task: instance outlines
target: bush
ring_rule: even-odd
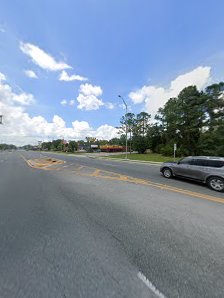
[[[137,151],[138,151],[139,154],[141,154],[145,153],[146,149],[148,149],[148,143],[146,137],[140,136],[136,136],[134,137],[133,137],[132,141],[133,145],[133,149]]]
[[[160,153],[164,156],[173,156],[174,154],[174,144],[168,144],[161,146],[160,151]],[[180,157],[182,156],[187,155],[184,149],[180,147],[180,148],[177,147],[176,153],[176,157]]]
[[[169,144],[166,145],[165,144],[162,148],[161,146],[160,153],[164,156],[172,156],[174,151],[173,146]]]

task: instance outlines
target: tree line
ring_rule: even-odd
[[[1,144],[0,145],[0,150],[14,150],[18,148],[16,146],[12,144],[7,144],[3,143]]]
[[[84,149],[87,151],[91,152],[91,145],[93,145],[94,144],[99,146],[104,145],[111,143],[111,141],[104,140],[100,140],[96,138],[92,137],[86,137],[85,140],[79,140],[77,141],[73,140],[65,141],[61,139],[58,139],[47,142],[43,142],[41,145],[41,149],[44,150],[59,151],[74,152],[78,150],[79,149]],[[116,143],[120,143],[120,139],[117,139]]]
[[[159,109],[154,119],[151,119],[151,115],[145,112],[137,113],[139,114],[128,113],[120,119],[119,132],[119,137],[108,140],[101,140],[91,137],[86,137],[86,139],[77,141],[72,140],[64,144],[62,139],[54,140],[50,142],[43,142],[41,146],[42,150],[64,151],[73,152],[81,148],[91,151],[90,144],[104,145],[108,144],[125,146],[126,140],[126,120],[127,122],[128,146],[128,150],[143,153],[148,149],[155,153],[160,153],[167,156],[172,156],[174,144],[178,145],[177,146],[176,156],[197,155],[209,155],[224,156],[224,81],[207,87],[203,91],[199,91],[196,86],[189,86],[185,88],[179,93],[177,97],[170,98],[163,107]]]
[[[136,115],[132,113],[127,114],[127,121],[129,145],[132,149],[142,153],[149,148],[153,152],[169,156],[173,154],[173,150],[174,144],[177,144],[177,155],[181,156],[190,155],[213,155],[224,156],[224,82],[208,86],[204,91],[200,91],[194,86],[187,87],[182,90],[177,97],[170,98],[164,106],[158,110],[153,123],[151,120],[151,115],[147,113],[143,112]],[[126,126],[126,119],[124,115],[120,122],[120,132],[123,137]]]

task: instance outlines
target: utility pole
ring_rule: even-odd
[[[126,157],[125,157],[127,160],[127,153],[128,149],[127,146],[128,148],[127,143],[127,104],[124,99],[121,95],[118,95],[119,98],[121,98],[125,106],[126,111],[125,118],[126,133]]]

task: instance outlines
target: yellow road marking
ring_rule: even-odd
[[[96,170],[92,173],[88,175],[90,176],[97,177],[101,177],[100,174],[100,169],[94,169]]]
[[[189,196],[207,200],[224,204],[224,198],[212,196],[180,188],[175,187],[168,185],[155,182],[148,180],[133,177],[124,175],[114,172],[107,171],[103,170],[93,167],[84,166],[80,165],[79,167],[71,171],[74,173],[77,173],[81,176],[93,177],[98,178],[110,180],[127,182],[139,185],[143,185],[155,187],[161,189],[183,194]],[[65,170],[65,166],[60,167],[60,163],[58,168],[51,168],[50,166],[56,163],[52,163],[47,165],[42,163],[42,164],[37,162],[34,164],[32,164],[32,160],[27,160],[21,153],[20,155],[27,163],[30,167],[45,170],[55,170],[59,171],[64,168]],[[87,173],[81,171],[85,169],[89,169],[93,171],[89,173]],[[58,162],[64,163],[64,161],[57,160],[60,161]]]
[[[52,165],[59,165],[65,163],[65,161],[59,160],[57,159],[54,163],[53,161],[48,159],[49,158],[42,158],[29,160],[25,158],[26,157],[21,154],[19,154],[24,160],[28,165],[29,166],[36,169],[53,170],[57,170],[57,168],[51,168]],[[40,162],[41,161],[43,162]]]
[[[188,190],[175,187],[164,184],[158,183],[148,180],[141,179],[123,175],[121,175],[117,173],[106,171],[94,168],[91,169],[94,169],[94,172],[90,174],[88,173],[83,173],[76,171],[73,172],[78,172],[79,175],[84,176],[94,177],[104,179],[127,182],[136,184],[141,185],[145,185],[154,187],[159,188],[163,190],[166,190],[179,193],[193,197],[197,197],[198,198],[207,200],[224,204],[224,198],[216,197],[196,192],[190,191]],[[102,173],[115,174],[118,176],[116,177],[107,175],[109,176],[102,175]],[[91,167],[86,167],[89,168]]]

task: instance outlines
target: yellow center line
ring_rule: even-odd
[[[141,179],[123,175],[121,175],[117,173],[106,171],[94,168],[91,168],[95,170],[94,172],[90,174],[86,173],[81,173],[79,172],[79,175],[84,176],[89,176],[104,179],[116,181],[120,181],[132,183],[140,185],[145,185],[155,187],[164,190],[166,190],[174,192],[179,193],[193,197],[197,197],[198,198],[207,200],[224,204],[224,198],[216,197],[209,195],[188,190],[171,186],[169,185],[158,183],[148,180]],[[111,174],[115,174],[119,175],[117,177],[101,175],[104,173]],[[74,172],[78,172],[79,171],[74,171]],[[89,168],[91,167],[86,167]]]
[[[110,180],[116,181],[120,181],[132,183],[139,185],[143,185],[155,187],[164,190],[166,190],[198,198],[215,202],[224,204],[224,198],[218,197],[213,196],[180,188],[176,187],[147,180],[124,175],[114,172],[102,170],[98,168],[80,165],[80,166],[71,172],[76,173],[81,176],[92,177]],[[26,162],[30,167],[45,170],[55,170],[59,171],[66,166],[51,168],[51,163],[47,164],[39,163],[34,161],[34,165],[31,160],[27,160],[21,153],[20,155]],[[81,171],[84,169],[88,169],[92,171],[91,173],[85,173]],[[58,163],[53,163],[59,165],[60,164],[58,159]]]

